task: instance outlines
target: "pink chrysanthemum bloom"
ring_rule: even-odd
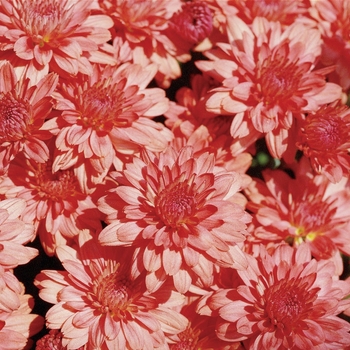
[[[209,7],[205,1],[197,0],[182,3],[181,10],[177,12],[171,17],[169,26],[171,30],[174,30],[176,34],[181,38],[181,40],[186,42],[192,46],[201,42],[210,35],[213,27],[213,16]]]
[[[151,63],[156,63],[158,68],[155,78],[162,87],[169,87],[171,80],[177,78],[181,75],[181,71],[178,61],[184,62],[189,60],[192,56],[187,52],[182,52],[169,37],[172,32],[167,32],[171,16],[181,8],[182,2],[178,0],[98,0],[100,6],[103,12],[109,15],[114,21],[114,32],[113,37],[120,37],[123,42],[127,42],[133,52],[133,62],[146,66]]]
[[[29,338],[41,330],[44,322],[43,318],[40,316],[35,314],[31,314],[34,304],[34,299],[29,295],[24,294],[24,287],[16,278],[12,273],[8,271],[4,272],[2,268],[0,268],[0,337],[0,348],[11,350],[31,349],[32,342]]]
[[[215,170],[215,158],[213,154],[203,153],[197,157],[193,156],[193,148],[189,146],[177,151],[171,147],[158,155],[148,152],[143,152],[140,158],[135,157],[116,178],[120,185],[100,200],[98,206],[101,211],[107,215],[106,221],[109,225],[100,232],[99,240],[103,245],[120,246],[133,246],[138,248],[137,261],[138,266],[144,266],[148,273],[146,279],[147,288],[151,291],[156,290],[169,276],[173,281],[176,289],[183,293],[189,290],[192,282],[205,287],[211,286],[213,266],[226,266],[241,268],[246,264],[237,245],[245,240],[246,224],[250,221],[250,217],[240,205],[233,203],[232,198],[241,188],[242,182],[238,173]]]
[[[347,92],[350,88],[350,69],[349,65],[350,57],[350,45],[349,41],[350,29],[350,23],[349,19],[350,15],[350,0],[310,0],[310,4],[309,11],[312,17],[318,22],[323,41],[322,54],[320,58],[321,62],[326,66],[335,66],[335,70],[329,74],[329,79],[340,84]]]
[[[166,147],[174,135],[161,124],[155,122],[150,118],[163,114],[168,108],[168,100],[165,96],[165,90],[158,88],[146,88],[158,70],[154,64],[144,68],[139,65],[128,63],[117,68],[110,66],[104,69],[94,66],[94,73],[90,76],[79,75],[76,79],[62,84],[62,86],[55,95],[57,102],[56,109],[63,111],[61,115],[48,121],[45,127],[57,134],[56,145],[57,149],[53,166],[54,171],[66,169],[73,166],[81,187],[87,192],[94,189],[97,184],[102,182],[118,154],[129,155],[138,152],[143,147],[155,151],[161,151]]]
[[[309,246],[312,254],[317,259],[331,259],[339,250],[347,255],[350,255],[350,246],[348,229],[350,221],[350,214],[348,209],[350,205],[350,199],[349,188],[344,181],[334,185],[323,175],[313,175],[309,168],[305,169],[304,164],[308,165],[307,159],[303,159],[302,164],[298,164],[299,168],[296,172],[294,179],[281,170],[264,170],[263,175],[264,180],[257,179],[244,191],[250,200],[246,207],[254,213],[254,236],[257,243],[279,242],[283,240],[296,246],[305,244]]]
[[[297,147],[302,151],[304,155],[308,157],[314,170],[319,173],[323,173],[331,182],[339,182],[343,176],[349,177],[350,171],[350,157],[349,153],[350,149],[350,108],[339,103],[334,103],[329,105],[323,106],[316,112],[308,114],[306,118],[301,122],[299,134],[297,140]]]
[[[0,68],[0,173],[6,172],[9,164],[15,157],[18,153],[23,152],[25,156],[39,162],[45,162],[48,158],[49,152],[44,140],[51,137],[50,133],[41,129],[44,122],[50,113],[52,108],[53,102],[51,95],[56,87],[58,80],[58,76],[54,74],[50,74],[43,78],[35,86],[30,86],[30,82],[28,78],[18,79],[12,65],[8,62],[4,62]]]
[[[260,349],[264,350],[275,349],[285,350],[290,349],[346,349],[350,344],[350,326],[348,322],[336,316],[349,306],[350,300],[343,300],[349,292],[349,286],[347,282],[334,279],[334,266],[332,262],[311,260],[311,255],[306,245],[296,250],[284,244],[279,246],[270,254],[262,247],[260,255],[257,259],[248,255],[249,267],[238,272],[243,282],[238,288],[219,290],[205,299],[199,309],[199,313],[217,315],[222,318],[217,325],[217,334],[220,339],[228,341],[243,341],[245,349]]]
[[[47,326],[52,329],[61,329],[63,336],[61,344],[69,349],[76,349],[85,345],[87,349],[142,349],[149,350],[161,348],[165,345],[165,335],[171,335],[183,331],[187,325],[187,319],[177,312],[172,310],[172,306],[177,307],[183,303],[183,297],[168,289],[153,295],[147,292],[143,274],[139,275],[135,269],[131,269],[131,254],[124,249],[120,250],[108,247],[100,247],[97,241],[92,239],[83,244],[77,251],[68,246],[57,247],[57,254],[66,271],[54,271],[50,270],[42,271],[36,278],[35,283],[40,289],[40,297],[49,303],[56,304],[46,313]]]
[[[60,170],[56,172],[52,171],[52,156],[46,163],[38,163],[28,159],[18,156],[11,164],[7,175],[0,184],[0,192],[9,198],[21,198],[26,201],[26,206],[21,216],[24,222],[34,223],[36,230],[39,234],[43,247],[48,255],[53,255],[56,245],[66,243],[72,240],[75,236],[79,234],[80,230],[85,228],[97,230],[100,229],[100,215],[90,196],[83,193],[80,188],[76,177],[72,169]]]
[[[92,70],[90,61],[113,65],[115,61],[112,56],[99,52],[99,47],[111,40],[111,34],[108,29],[114,25],[112,19],[105,15],[91,15],[94,0],[77,1],[73,0],[34,0],[30,1],[22,0],[3,0],[0,5],[0,11],[2,15],[0,19],[0,42],[1,60],[10,60],[18,70],[28,66],[29,76],[36,82],[50,71],[54,71],[62,75],[74,75],[78,73],[91,74]]]
[[[287,151],[289,132],[295,122],[294,118],[303,112],[315,111],[321,105],[341,98],[341,87],[332,83],[326,83],[325,76],[328,70],[314,70],[316,62],[321,52],[321,40],[319,31],[301,23],[295,23],[282,30],[280,22],[269,22],[263,17],[256,17],[250,27],[237,17],[227,18],[227,26],[230,44],[224,43],[217,43],[218,48],[204,53],[210,60],[197,62],[197,66],[220,82],[221,86],[212,90],[212,96],[208,99],[206,106],[208,110],[215,113],[234,116],[231,128],[232,137],[244,138],[249,136],[253,142],[261,135],[265,135],[267,145],[272,156],[279,159]]]
[[[24,212],[26,204],[25,200],[16,198],[12,199],[7,199],[0,201],[0,265],[7,269],[12,269],[20,265],[28,263],[32,259],[37,256],[38,252],[36,248],[26,247],[24,245],[31,241],[33,241],[35,237],[34,225],[30,223],[26,223],[19,219],[20,215]]]

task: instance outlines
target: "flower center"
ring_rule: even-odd
[[[132,304],[134,290],[132,282],[124,275],[118,272],[119,265],[118,264],[116,271],[106,275],[100,276],[94,283],[93,291],[98,301],[97,305],[101,313],[109,312],[115,319],[125,319],[129,314],[137,311],[137,307]]]
[[[8,94],[0,95],[0,142],[9,141],[16,141],[21,139],[24,137],[27,126],[28,119],[30,119],[31,112],[30,111],[30,105],[26,102],[15,97],[10,93],[6,93]]]
[[[48,163],[44,164],[39,163],[35,171],[36,187],[38,190],[41,197],[49,198],[54,201],[59,201],[63,199],[70,199],[80,193],[77,180],[72,170],[60,170],[55,173],[52,173],[51,164]]]
[[[283,279],[279,281],[267,290],[265,294],[266,306],[266,311],[272,325],[279,328],[288,334],[295,329],[301,326],[300,323],[307,315],[311,310],[312,312],[313,303],[317,298],[318,288],[309,289],[309,283],[300,278],[296,280],[293,278],[291,279]]]
[[[310,196],[306,200],[298,201],[293,202],[290,213],[291,216],[290,221],[297,228],[296,232],[297,236],[302,238],[306,238],[311,241],[319,234],[326,232],[329,228],[329,223],[333,221],[332,219],[336,212],[336,208],[331,206],[332,204],[324,202],[321,197]]]
[[[173,15],[171,21],[175,30],[182,38],[191,43],[195,44],[200,42],[210,35],[212,28],[212,15],[210,10],[208,6],[205,2],[201,1],[195,1],[193,2],[187,2],[182,5],[182,11],[177,13]]]
[[[190,180],[187,182],[182,182],[179,180],[163,190],[156,199],[155,204],[157,213],[161,218],[165,225],[175,227],[187,222],[193,216],[196,211],[196,201],[193,189]]]
[[[350,129],[349,125],[347,125],[345,121],[338,117],[330,115],[315,114],[307,117],[305,125],[302,131],[304,134],[309,147],[314,150],[321,151],[332,151],[336,150],[340,147],[347,142]]]
[[[274,52],[268,58],[264,60],[259,70],[262,99],[268,104],[289,100],[298,89],[303,72],[301,68],[288,60],[288,52],[289,50],[287,45],[284,45]]]
[[[91,127],[96,130],[108,132],[114,127],[126,127],[131,125],[134,120],[138,117],[135,113],[128,112],[137,102],[143,98],[143,95],[137,95],[138,87],[136,86],[125,87],[126,83],[126,79],[123,79],[114,85],[109,79],[106,79],[94,84],[94,85],[83,92],[80,99],[81,111],[82,116],[81,119],[83,123],[86,127]]]

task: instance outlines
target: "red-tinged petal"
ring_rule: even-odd
[[[57,63],[58,67],[64,71],[70,73],[68,74],[76,75],[78,72],[79,68],[78,61],[76,60],[69,59],[65,57],[56,54],[53,56],[53,60]]]
[[[133,187],[127,186],[121,186],[116,188],[116,193],[127,203],[133,205],[140,205],[140,200],[143,196],[143,194],[137,189]]]
[[[3,93],[7,93],[7,92],[12,90],[17,82],[17,77],[14,70],[12,66],[9,62],[5,62],[0,68],[0,89]]]
[[[63,323],[71,316],[72,316],[72,312],[62,307],[62,303],[57,303],[57,304],[50,308],[46,314],[47,324],[51,329],[61,329]]]
[[[143,332],[140,326],[136,323],[135,322],[131,323],[126,323],[122,322],[121,325],[122,332],[123,332],[128,343],[130,348],[133,349],[141,349],[144,347]]]
[[[14,51],[16,52],[17,56],[25,60],[30,60],[34,58],[34,54],[33,49],[34,51],[34,45],[30,38],[26,36],[24,36],[19,39],[18,39],[14,45]]]
[[[152,272],[159,270],[161,268],[162,264],[161,254],[157,254],[154,248],[152,249],[148,246],[147,246],[144,251],[143,256],[143,262],[144,266],[147,271]]]
[[[112,144],[110,138],[106,135],[102,136],[98,135],[97,134],[94,130],[91,133],[89,140],[90,142],[91,148],[95,155],[99,157],[103,157],[112,152],[113,152],[113,149]]]
[[[33,53],[34,51],[34,57],[39,64],[43,66],[48,65],[52,58],[53,54],[52,50],[42,49],[38,46],[40,45],[35,45],[34,48]]]
[[[192,281],[192,279],[188,272],[186,270],[180,269],[173,277],[174,285],[177,291],[184,294],[189,291]]]
[[[113,245],[111,246],[120,245],[124,245],[124,242],[120,242],[118,241],[116,232],[119,227],[124,224],[118,222],[116,222],[109,225],[102,230],[99,235],[99,242],[103,245]]]
[[[110,313],[106,313],[104,317],[104,326],[102,331],[107,338],[108,339],[115,339],[116,336],[118,336],[118,332],[120,331],[119,322],[115,322],[115,320],[111,317]]]
[[[91,129],[87,129],[80,125],[71,125],[67,132],[66,138],[67,142],[71,145],[78,145],[84,143],[91,135]],[[56,142],[59,142],[59,139],[57,138]],[[64,136],[63,134],[62,137]]]
[[[49,74],[39,81],[34,92],[33,91],[33,95],[30,96],[31,103],[35,104],[35,103],[39,102],[44,98],[47,96],[51,96],[51,95],[56,88],[56,87],[58,83],[58,75],[54,73],[49,73]]]
[[[47,146],[45,142],[36,139],[32,139],[31,141],[24,144],[24,148],[23,150],[27,157],[32,159],[37,162],[42,163],[46,162],[49,158],[49,151]]]
[[[188,323],[188,319],[184,316],[180,314],[163,307],[159,307],[158,309],[152,310],[150,312],[151,314],[156,316],[157,320],[160,322],[162,331],[166,333],[175,334],[180,332],[186,329]]]
[[[67,271],[75,277],[85,285],[89,285],[91,283],[91,279],[89,277],[85,272],[85,270],[82,264],[81,263],[69,260],[66,260],[63,262],[62,263]]]
[[[82,50],[79,44],[75,40],[69,39],[64,39],[60,41],[60,43],[59,50],[63,52],[66,55],[72,58],[79,59],[82,53]],[[96,44],[95,49],[97,49],[97,45]]]
[[[171,276],[177,274],[182,264],[182,256],[180,252],[176,250],[169,249],[165,249],[163,252],[162,257],[163,267],[166,273]]]
[[[137,313],[136,316],[137,320],[153,332],[156,332],[160,330],[160,324],[154,316],[146,313]]]

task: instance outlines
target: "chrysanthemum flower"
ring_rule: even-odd
[[[131,268],[131,254],[124,249],[120,250],[108,247],[101,248],[96,240],[88,240],[77,251],[67,246],[57,247],[57,254],[66,271],[55,271],[49,270],[43,271],[37,276],[35,283],[40,289],[40,297],[50,303],[55,304],[46,314],[47,326],[52,329],[61,329],[63,335],[62,344],[70,349],[76,349],[85,345],[90,349],[146,349],[150,350],[160,348],[165,345],[165,335],[171,335],[183,331],[187,325],[187,319],[177,312],[172,310],[171,306],[177,307],[183,303],[183,298],[167,288],[163,293],[153,295],[147,292],[144,280],[144,275],[138,275],[135,270]]]
[[[222,171],[218,172],[215,168],[215,158],[213,154],[204,153],[195,158],[192,147],[188,146],[178,151],[170,147],[158,155],[147,152],[142,153],[140,158],[136,157],[116,179],[120,185],[100,200],[99,209],[107,215],[106,221],[109,225],[100,232],[99,240],[103,245],[120,246],[133,246],[138,248],[137,260],[138,266],[144,266],[148,273],[146,278],[147,288],[151,291],[157,289],[169,276],[174,282],[175,288],[182,293],[188,291],[192,283],[208,287],[212,282],[212,273],[214,266],[227,266],[241,268],[245,263],[237,243],[244,241],[246,232],[246,223],[250,221],[250,217],[241,206],[232,202],[232,197],[240,190],[242,183],[238,173]]]
[[[0,5],[0,11],[2,15],[0,19],[0,42],[1,60],[7,59],[12,62],[17,69],[28,67],[29,76],[36,82],[50,71],[54,71],[62,75],[74,75],[79,72],[90,74],[92,70],[90,61],[113,65],[115,61],[112,56],[99,52],[99,47],[111,40],[111,35],[108,29],[114,25],[112,19],[106,15],[91,15],[94,0],[77,1],[73,0],[34,0],[30,1],[22,0],[3,0]]]
[[[48,255],[53,255],[56,245],[66,243],[79,234],[80,230],[85,228],[98,230],[100,227],[100,215],[90,196],[83,193],[80,188],[76,177],[71,169],[63,170],[52,172],[52,152],[49,160],[44,163],[40,163],[18,156],[11,164],[7,175],[0,184],[0,192],[9,198],[20,198],[26,201],[26,206],[21,216],[24,222],[34,223],[36,230],[39,234],[43,247]]]
[[[260,135],[265,135],[266,141],[271,154],[274,158],[280,158],[287,151],[289,132],[295,122],[294,118],[303,112],[316,111],[321,104],[333,102],[341,97],[341,87],[335,84],[326,83],[325,76],[328,70],[314,70],[316,62],[321,52],[321,40],[319,31],[301,23],[295,23],[282,30],[280,22],[269,22],[263,17],[255,18],[250,27],[237,17],[227,18],[227,26],[230,44],[224,43],[217,43],[218,48],[204,53],[210,60],[197,62],[197,66],[220,82],[221,86],[212,90],[212,96],[208,99],[206,106],[208,110],[218,114],[235,115],[230,129],[232,136],[241,138],[249,136],[254,142]]]
[[[339,182],[343,176],[349,176],[350,172],[350,157],[349,153],[350,149],[350,111],[348,107],[339,103],[334,103],[322,107],[314,113],[308,114],[305,120],[301,121],[300,130],[297,140],[297,147],[302,150],[304,155],[308,157],[314,170],[327,176],[330,181],[335,182]]]
[[[0,265],[7,269],[12,269],[19,265],[26,264],[38,254],[37,249],[23,246],[31,241],[33,241],[35,237],[34,225],[30,223],[26,223],[19,219],[20,215],[24,212],[26,204],[25,200],[15,198],[13,199],[7,199],[0,201]]]
[[[169,26],[171,30],[174,30],[176,34],[184,41],[188,43],[190,47],[201,42],[211,34],[212,28],[213,17],[210,9],[206,2],[199,0],[194,1],[186,2],[182,4],[181,10],[177,12],[171,17]]]
[[[123,42],[127,42],[133,52],[133,62],[146,66],[151,63],[156,63],[158,67],[158,71],[155,78],[160,86],[165,87],[169,87],[171,80],[178,78],[181,74],[181,70],[178,61],[184,62],[189,60],[191,56],[188,52],[183,52],[169,39],[167,30],[169,25],[169,21],[173,14],[181,8],[182,2],[179,0],[118,0],[114,1],[108,0],[98,0],[100,6],[103,12],[109,15],[114,21],[114,32],[113,37],[120,37]]]
[[[34,304],[34,299],[29,295],[24,293],[24,288],[22,284],[18,292],[19,304],[15,309],[9,312],[0,312],[0,343],[2,349],[11,350],[27,350],[32,349],[32,340],[30,338],[42,329],[44,321],[43,317],[35,314],[31,314]]]
[[[116,68],[110,66],[104,69],[94,66],[94,73],[90,76],[79,75],[76,79],[62,84],[62,88],[54,95],[58,101],[56,108],[62,111],[62,115],[47,121],[46,128],[57,134],[56,145],[57,149],[53,166],[54,171],[66,169],[73,166],[81,187],[87,192],[97,184],[102,182],[118,154],[132,154],[138,152],[143,147],[155,151],[161,151],[166,147],[174,135],[161,124],[155,122],[150,118],[160,115],[168,109],[168,100],[165,96],[165,91],[159,88],[146,88],[158,70],[154,64],[144,68],[135,64],[126,64]]]
[[[0,68],[0,173],[6,172],[9,164],[15,157],[18,153],[23,152],[25,156],[39,162],[43,162],[48,159],[49,151],[44,141],[52,136],[41,128],[45,120],[50,113],[52,108],[53,102],[51,95],[56,87],[58,80],[58,76],[54,74],[50,74],[39,81],[36,85],[32,86],[30,84],[29,78],[18,79],[10,62],[4,62]]]
[[[211,314],[218,314],[221,318],[217,326],[217,334],[220,339],[228,341],[243,341],[245,349],[260,349],[264,350],[275,349],[346,349],[350,344],[350,326],[348,322],[336,316],[349,306],[350,300],[343,300],[349,292],[349,286],[347,282],[334,279],[334,266],[332,262],[311,260],[311,255],[306,245],[296,250],[284,244],[279,246],[269,254],[263,247],[258,260],[249,255],[249,268],[237,272],[242,280],[242,285],[233,289],[221,289],[208,298],[204,299],[199,309],[200,313]]]
[[[312,17],[318,22],[323,41],[322,54],[320,59],[324,66],[335,66],[335,69],[327,76],[331,81],[339,83],[346,92],[350,89],[350,69],[348,63],[350,59],[350,45],[349,41],[350,29],[349,21],[350,11],[350,0],[310,0],[310,4],[309,11]]]
[[[285,241],[296,246],[305,244],[309,246],[312,254],[317,259],[331,259],[339,250],[348,255],[350,254],[350,246],[348,229],[350,220],[350,213],[347,209],[350,204],[349,189],[344,181],[338,184],[333,184],[323,175],[314,176],[307,166],[307,159],[303,159],[296,172],[294,179],[281,170],[264,170],[263,175],[264,181],[256,179],[245,191],[250,201],[247,206],[254,214],[254,236],[258,243],[277,242]]]

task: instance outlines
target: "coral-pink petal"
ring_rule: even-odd
[[[69,260],[66,260],[62,262],[62,263],[65,269],[72,275],[87,286],[91,284],[92,283],[91,279],[85,271],[85,270],[82,264],[78,262]]]
[[[165,271],[168,275],[172,275],[176,274],[179,270],[182,264],[182,257],[180,252],[172,249],[165,249],[162,256],[163,266]]]
[[[34,47],[33,54],[34,52],[34,57],[39,64],[43,66],[47,65],[51,60],[53,55],[53,51],[50,49],[47,50],[43,49],[40,48],[39,45],[35,45]]]
[[[121,323],[122,327],[122,330],[129,344],[131,350],[132,349],[142,349],[144,344],[143,337],[143,333],[140,326],[135,322],[123,322]]]
[[[161,254],[157,254],[154,249],[150,249],[150,248],[149,244],[145,249],[143,255],[143,263],[146,270],[152,272],[152,271],[156,271],[161,268],[161,264],[162,262],[161,258]]]
[[[24,153],[26,154],[28,158],[32,159],[37,162],[42,163],[46,162],[48,160],[49,156],[49,151],[47,146],[46,143],[41,140],[37,139],[31,139],[30,141],[25,143],[24,148]]]
[[[241,300],[235,300],[220,308],[219,312],[220,316],[226,320],[231,322],[235,322],[242,317],[243,317],[247,316],[248,312],[245,308],[250,305],[245,302]]]
[[[105,336],[109,339],[113,339],[117,336],[119,329],[119,327],[117,323],[111,316],[109,312],[108,311],[105,315],[104,320],[104,325],[103,332]]]
[[[61,329],[62,326],[69,317],[73,315],[71,311],[67,309],[62,307],[62,303],[58,303],[49,309],[47,313],[46,312],[46,317],[48,325],[51,329]]]
[[[32,48],[33,44],[30,38],[25,36],[19,38],[14,45],[14,51],[16,52],[17,56],[25,60],[32,60],[34,57],[34,53]]]
[[[144,198],[143,194],[137,189],[133,187],[125,186],[120,186],[116,188],[116,192],[123,200],[129,204],[136,205],[140,205],[140,203],[139,199],[140,199]]]
[[[174,285],[177,291],[183,294],[185,294],[189,289],[191,285],[192,281],[192,279],[189,274],[186,270],[180,269],[173,277],[173,279]]]
[[[118,227],[117,232],[117,237],[120,242],[124,242],[128,244],[129,244],[133,243],[135,239],[139,236],[142,229],[138,224],[137,222],[128,222],[124,223]]]
[[[113,149],[111,141],[108,135],[100,136],[97,135],[96,131],[92,130],[90,137],[90,142],[91,148],[96,155],[100,157],[105,157],[108,153],[113,152]]]
[[[0,68],[0,90],[3,94],[13,89],[17,81],[17,77],[15,72],[10,62],[5,62]]]
[[[149,329],[153,332],[160,330],[160,324],[153,315],[143,312],[139,312],[135,314],[135,318],[139,321]]]
[[[96,317],[96,315],[93,309],[89,308],[85,308],[85,309],[75,314],[72,320],[72,324],[76,327],[80,328],[84,328],[89,327],[91,323]]]
[[[148,312],[154,315],[160,323],[162,331],[169,334],[176,334],[186,329],[188,323],[188,319],[184,316],[173,310],[169,309],[165,307],[160,306],[156,309],[153,309]]]

